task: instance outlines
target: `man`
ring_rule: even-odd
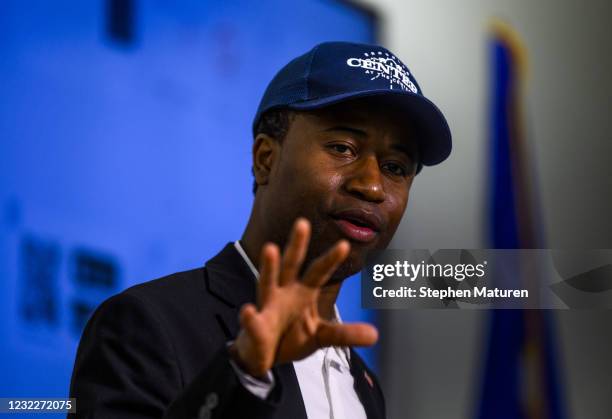
[[[440,111],[422,95],[419,86],[403,63],[383,47],[341,42],[322,43],[283,67],[268,86],[254,120],[253,169],[255,180],[255,200],[249,221],[241,240],[229,244],[202,268],[176,274],[133,287],[103,303],[90,320],[81,339],[71,383],[71,397],[77,397],[77,416],[96,418],[385,418],[383,395],[375,377],[351,347],[373,345],[377,339],[377,330],[369,324],[342,324],[334,306],[343,280],[361,269],[370,250],[387,248],[405,210],[412,181],[423,165],[438,164],[451,153],[450,131]]]

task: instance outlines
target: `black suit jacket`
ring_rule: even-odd
[[[76,417],[117,419],[156,418],[273,418],[306,419],[306,413],[295,371],[291,363],[273,368],[276,383],[270,396],[264,401],[253,395],[241,385],[229,361],[227,342],[234,339],[239,329],[238,310],[244,303],[255,301],[256,279],[231,242],[202,268],[179,273],[132,287],[104,302],[96,311],[86,326],[79,345],[71,382],[70,397],[76,397]],[[355,388],[369,419],[385,418],[384,397],[374,375],[355,352],[351,349],[351,371],[355,380]]]

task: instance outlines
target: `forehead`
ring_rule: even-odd
[[[323,108],[298,114],[302,114],[304,121],[308,125],[309,130],[318,131],[324,131],[336,127],[352,128],[364,132],[365,136],[383,136],[395,141],[416,146],[414,125],[410,117],[406,112],[392,106],[377,98],[365,98],[343,102]]]

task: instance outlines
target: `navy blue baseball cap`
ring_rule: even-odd
[[[295,110],[312,110],[352,99],[367,97],[376,97],[401,110],[405,110],[407,118],[412,120],[417,127],[417,138],[420,157],[419,168],[423,165],[430,166],[440,163],[449,156],[452,146],[451,134],[446,119],[436,105],[424,96],[420,87],[406,65],[388,50],[380,46],[346,42],[326,42],[317,45],[306,53],[294,59],[282,68],[271,81],[262,98],[253,122],[253,130],[254,136],[261,116],[269,110],[284,108]]]

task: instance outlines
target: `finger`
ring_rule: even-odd
[[[239,317],[240,323],[243,328],[247,330],[252,330],[257,324],[257,310],[255,306],[250,303],[246,303],[248,304],[244,304],[240,310]]]
[[[359,323],[341,324],[329,322],[321,322],[316,332],[317,342],[319,347],[336,346],[372,346],[378,339],[378,332],[375,327],[367,323]]]
[[[278,246],[272,243],[267,243],[262,247],[261,258],[260,273],[258,285],[259,299],[260,305],[265,303],[268,299],[273,288],[278,287],[278,277],[280,256]]]
[[[279,279],[280,285],[286,284],[298,277],[300,269],[306,255],[310,238],[310,223],[307,219],[300,217],[295,221],[290,238],[284,250],[282,262],[282,266]]]
[[[345,240],[341,240],[333,247],[324,254],[313,261],[304,275],[302,282],[306,285],[312,287],[319,287],[326,283],[340,265],[346,258],[350,251],[350,246],[349,242]]]

